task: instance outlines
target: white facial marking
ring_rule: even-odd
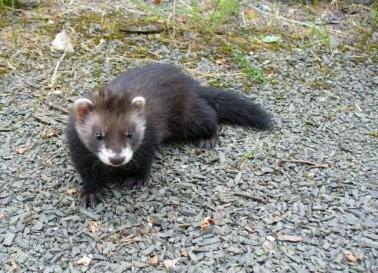
[[[108,149],[103,146],[99,149],[98,155],[99,159],[103,162],[108,165],[114,166],[115,165],[111,163],[110,159],[114,157],[124,157],[124,160],[121,165],[123,165],[127,163],[132,159],[133,153],[132,149],[128,146],[122,149],[120,153],[116,153],[110,149]]]
[[[117,154],[110,149],[105,148],[104,145],[99,149],[98,155],[99,159],[103,162],[108,165],[114,165],[110,162],[110,158],[117,156]]]
[[[121,156],[125,158],[122,164],[126,164],[127,163],[132,159],[133,153],[132,149],[128,146],[124,148],[121,151],[120,156]]]

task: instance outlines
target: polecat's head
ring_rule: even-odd
[[[79,98],[74,102],[73,111],[76,130],[81,140],[87,148],[97,156],[103,163],[113,166],[120,166],[129,162],[132,158],[134,153],[143,142],[146,121],[144,112],[145,108],[145,98],[138,96],[133,98],[108,96],[105,92],[101,92],[93,98]]]

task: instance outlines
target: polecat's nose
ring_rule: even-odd
[[[120,165],[124,162],[125,158],[126,157],[120,156],[117,156],[109,158],[109,160],[111,163],[112,164],[116,166]]]

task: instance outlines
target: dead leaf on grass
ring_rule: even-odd
[[[69,52],[74,52],[73,46],[70,38],[65,31],[66,30],[63,30],[57,34],[52,42],[52,50],[64,51]]]
[[[61,129],[54,129],[42,135],[42,138],[51,138],[59,136],[62,132]]]
[[[253,20],[257,18],[256,12],[252,9],[250,8],[248,9],[247,9],[244,11],[245,13],[246,18]]]
[[[216,59],[215,62],[217,65],[224,67],[228,67],[230,66],[229,64],[229,60],[226,58],[218,58],[220,59]]]

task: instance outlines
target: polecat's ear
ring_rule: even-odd
[[[134,110],[138,112],[142,113],[144,112],[145,104],[145,98],[140,96],[136,96],[138,97],[133,98],[131,103]]]
[[[93,102],[90,100],[86,98],[79,98],[74,102],[73,111],[74,109],[74,114],[77,120],[82,121],[83,121],[88,114],[93,110]]]

